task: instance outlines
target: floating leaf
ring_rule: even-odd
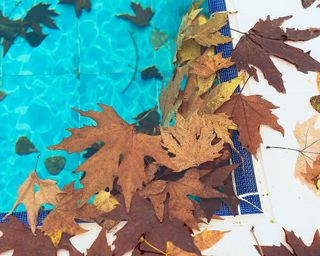
[[[140,4],[140,3],[131,2],[131,4],[130,5],[135,14],[136,15],[126,14],[119,14],[116,16],[126,20],[127,20],[135,25],[142,27],[148,26],[150,23],[151,18],[153,17],[154,13],[150,7],[142,8]]]
[[[163,78],[162,74],[161,74],[156,66],[151,66],[146,68],[141,71],[141,78],[145,80],[147,79],[151,79],[153,78],[162,80]]]
[[[47,169],[50,174],[55,175],[59,174],[61,170],[63,170],[65,166],[66,162],[66,158],[62,156],[52,156],[54,157],[50,157],[46,158],[44,162]]]
[[[136,120],[136,130],[139,132],[145,133],[149,135],[159,135],[160,133],[159,127],[160,123],[160,115],[158,111],[158,105],[153,108],[145,111],[133,118]]]
[[[153,29],[152,32],[151,37],[150,39],[152,44],[155,50],[156,49],[157,49],[164,45],[165,42],[169,39],[169,35],[165,32],[158,29]]]
[[[0,92],[0,102],[6,98],[7,94],[5,92],[1,91]]]
[[[232,54],[232,61],[234,61],[239,70],[244,70],[257,81],[258,81],[257,71],[255,67],[259,68],[270,85],[275,88],[278,92],[285,93],[286,91],[282,78],[282,75],[272,61],[270,57],[275,56],[295,65],[298,70],[305,73],[309,71],[320,72],[320,63],[312,58],[309,54],[300,49],[285,43],[287,41],[306,41],[319,36],[320,34],[320,29],[311,28],[306,30],[288,29],[285,31],[280,27],[283,22],[291,18],[292,16],[281,17],[273,20],[272,21],[269,16],[266,20],[259,20],[249,32],[242,36],[235,49]]]
[[[33,153],[35,153],[39,152],[35,147],[31,141],[25,136],[21,136],[17,141],[15,147],[16,154],[21,155],[25,155]]]
[[[59,3],[60,4],[69,4],[74,5],[75,11],[78,18],[81,16],[82,12],[84,9],[88,12],[92,11],[91,10],[91,0],[60,0]]]

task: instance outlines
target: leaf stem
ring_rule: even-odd
[[[230,30],[241,34],[246,35],[247,33],[240,31],[236,29],[230,28]]]
[[[133,82],[135,80],[136,74],[138,70],[139,55],[138,48],[136,41],[134,38],[133,34],[134,34],[133,32],[129,32],[130,36],[134,46],[136,54],[136,59],[135,64],[134,71],[133,75],[131,79],[127,85],[122,91],[121,93],[124,94]]]
[[[252,225],[251,231],[250,229],[252,235],[253,235],[255,241],[258,247],[259,251],[259,253],[261,256],[265,256],[264,251],[263,253],[262,247],[261,247],[257,238],[255,234],[254,228]]]
[[[297,152],[301,153],[312,154],[320,154],[320,152],[305,151],[304,149],[300,150],[302,149],[297,149],[285,147],[273,146],[266,146],[266,149],[277,149],[288,150]]]
[[[37,172],[37,170],[39,159],[41,154],[40,153],[37,155],[36,162],[35,166],[34,171]]]
[[[164,252],[153,245],[149,242],[142,236],[139,238],[139,242],[141,243],[145,243],[146,244],[154,250],[159,253],[165,256],[169,256],[169,254],[165,252]]]

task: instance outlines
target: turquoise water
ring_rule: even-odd
[[[132,13],[129,0],[92,0],[92,10],[88,14],[85,10],[79,20],[76,16],[73,6],[57,4],[58,0],[46,0],[59,15],[55,20],[60,30],[44,29],[48,36],[37,49],[30,47],[26,41],[21,38],[17,39],[6,55],[0,58],[0,90],[5,91],[8,95],[0,104],[0,143],[1,147],[0,162],[0,212],[9,211],[15,201],[19,187],[34,168],[37,154],[20,156],[15,153],[15,143],[20,136],[27,136],[41,153],[41,157],[37,170],[41,178],[55,179],[60,187],[80,178],[78,174],[71,173],[83,159],[80,155],[47,150],[48,146],[56,144],[70,133],[64,129],[71,127],[81,127],[84,123],[91,124],[92,120],[81,119],[71,108],[79,108],[83,110],[98,109],[97,102],[113,106],[122,117],[130,123],[133,117],[157,104],[157,99],[161,86],[161,81],[154,79],[143,81],[138,73],[135,80],[125,94],[121,93],[131,79],[134,71],[128,65],[134,66],[136,57],[135,50],[129,32],[133,32],[139,51],[139,70],[155,64],[168,79],[173,67],[171,63],[174,52],[174,43],[155,52],[150,42],[152,29],[157,28],[169,34],[171,39],[175,36],[183,15],[192,1],[162,0],[149,0],[139,1],[143,7],[150,6],[155,12],[149,27],[139,28],[114,16],[120,13]],[[23,18],[28,9],[41,1],[23,0],[17,8],[14,7],[17,1],[11,0],[0,0],[0,8],[5,16],[12,12],[11,18]],[[61,155],[67,158],[66,166],[59,175],[50,175],[44,165],[44,158],[55,155]],[[21,205],[18,210],[24,210]]]

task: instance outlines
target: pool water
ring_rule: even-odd
[[[169,41],[175,37],[183,15],[191,4],[192,0],[145,0],[137,1],[144,7],[150,6],[155,13],[151,21],[151,26],[140,28],[114,16],[120,13],[132,13],[129,0],[110,1],[106,0],[92,0],[92,12],[84,11],[78,20],[73,5],[58,5],[56,0],[35,1],[31,0],[22,0],[18,6],[16,0],[0,0],[0,9],[5,16],[11,14],[10,18],[22,18],[31,7],[40,2],[50,3],[52,8],[60,15],[54,18],[60,30],[44,29],[47,36],[40,46],[33,48],[23,39],[18,38],[4,57],[0,57],[0,90],[9,94],[0,104],[0,143],[1,147],[0,162],[0,212],[6,212],[10,210],[16,198],[19,187],[35,167],[37,153],[21,156],[15,153],[15,144],[19,137],[24,136],[30,139],[41,154],[37,170],[40,177],[56,180],[60,188],[76,179],[78,186],[80,174],[71,173],[83,159],[80,155],[56,151],[51,151],[46,148],[57,143],[70,134],[65,129],[71,127],[80,127],[84,124],[91,124],[92,120],[82,118],[70,108],[76,108],[84,110],[99,109],[96,103],[103,103],[114,107],[121,117],[130,122],[140,113],[156,105],[162,82],[156,79],[142,80],[138,71],[136,78],[126,92],[121,93],[133,76],[136,57],[134,45],[130,35],[131,31],[137,44],[139,53],[139,71],[154,64],[168,79],[173,69],[172,62],[174,51],[174,43],[155,51],[150,41],[152,29],[159,29],[169,35]],[[63,156],[67,159],[65,168],[57,175],[51,175],[45,167],[44,160],[49,156]],[[23,204],[17,210],[24,210]]]

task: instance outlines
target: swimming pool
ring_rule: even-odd
[[[60,188],[76,179],[79,187],[81,174],[71,173],[84,158],[76,154],[70,155],[64,152],[50,151],[46,147],[56,144],[70,133],[64,129],[71,127],[80,127],[84,124],[91,124],[92,120],[82,118],[70,108],[86,110],[98,109],[97,102],[113,106],[125,121],[132,122],[136,115],[156,105],[162,82],[157,79],[143,80],[138,72],[127,90],[123,92],[135,74],[134,68],[137,58],[135,42],[138,50],[138,70],[155,65],[168,80],[173,69],[172,62],[175,45],[169,42],[175,37],[182,18],[192,1],[161,0],[163,1],[148,0],[138,1],[143,6],[150,6],[154,12],[150,27],[139,28],[115,16],[120,13],[132,13],[129,0],[119,0],[116,5],[113,1],[93,0],[90,12],[84,11],[78,20],[72,5],[58,5],[56,0],[46,1],[59,14],[55,19],[59,29],[43,29],[48,35],[39,47],[32,49],[24,39],[17,39],[6,55],[0,58],[1,90],[6,92],[7,96],[0,104],[0,140],[2,151],[0,158],[0,212],[6,212],[10,210],[17,196],[18,188],[35,167],[37,153],[20,156],[15,151],[15,145],[20,136],[27,136],[41,154],[37,171],[41,178],[49,178],[57,181]],[[18,1],[2,0],[0,6],[3,14],[15,18],[23,17],[28,9],[41,1],[23,0],[17,5]],[[252,165],[248,156],[251,171],[242,176],[239,170],[236,174],[237,193],[242,194],[257,192]],[[57,175],[51,175],[44,164],[45,159],[53,156],[63,156],[67,160],[64,169]],[[154,30],[160,30],[169,35],[167,46],[154,51],[150,38]],[[220,1],[209,1],[210,10],[215,11],[225,7]],[[243,213],[256,213],[257,209],[242,202],[241,209]],[[246,198],[261,209],[258,195]],[[230,70],[221,78],[227,80],[231,78]],[[230,47],[219,49],[230,55]],[[229,214],[228,209],[223,209],[220,214]],[[16,211],[24,211],[24,206],[20,205]]]

